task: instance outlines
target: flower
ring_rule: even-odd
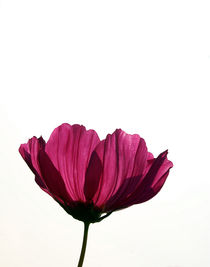
[[[144,140],[137,134],[131,135],[126,133],[120,129],[115,130],[115,132],[107,135],[106,139],[101,141],[94,130],[86,130],[85,126],[77,125],[70,125],[65,123],[55,129],[46,144],[42,137],[38,138],[34,137],[29,140],[27,144],[22,144],[19,149],[21,155],[35,175],[35,180],[42,190],[49,194],[52,197],[64,208],[64,210],[75,218],[89,224],[100,221],[115,211],[126,208],[132,205],[144,202],[155,196],[161,189],[169,173],[169,169],[173,166],[172,162],[167,159],[167,151],[163,152],[156,158],[148,151]]]

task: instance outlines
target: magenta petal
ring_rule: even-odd
[[[31,170],[35,175],[39,175],[38,174],[37,170],[34,167],[32,163],[30,152],[28,148],[28,144],[22,144],[19,149],[19,151],[22,157],[25,161]]]
[[[86,172],[84,190],[85,196],[87,201],[91,201],[95,194],[98,188],[102,171],[102,164],[96,152],[94,151],[91,156],[88,167]]]
[[[163,152],[154,160],[152,165],[147,173],[148,174],[146,174],[141,186],[143,190],[143,185],[146,187],[152,187],[159,181],[160,177],[166,173],[169,169],[173,167],[173,164],[167,158],[168,151],[167,150]]]
[[[53,164],[59,172],[62,177],[66,187],[71,197],[75,201],[80,201],[85,202],[84,187],[85,179],[85,175],[91,155],[95,147],[100,141],[96,132],[92,130],[87,131],[84,126],[76,125],[63,124],[55,129],[51,135],[49,140],[46,145],[46,149],[45,150],[51,160]]]
[[[121,207],[121,203],[124,203],[124,201],[130,194],[134,192],[140,180],[140,176],[135,176],[137,177],[126,178],[119,188],[117,192],[109,198],[105,205],[106,211],[112,211],[120,208]]]
[[[53,164],[44,150],[41,150],[38,155],[41,173],[48,190],[56,199],[63,202],[70,203],[72,200],[65,186],[65,184],[60,174],[54,166]],[[40,183],[39,179],[37,182]]]
[[[121,130],[117,130],[111,135],[107,135],[106,139],[97,146],[95,150],[99,157],[103,165],[102,173],[97,193],[94,198],[94,203],[96,203],[98,207],[102,206],[117,192],[124,182],[126,178],[138,176],[141,176],[144,171],[144,169],[148,155],[147,154],[147,149],[144,140],[137,135],[130,135]]]
[[[144,167],[143,174],[142,172],[137,176],[131,177],[126,179],[116,193],[107,201],[105,206],[107,211],[111,210],[115,210],[123,208],[126,202],[126,207],[132,205],[130,201],[128,201],[128,199],[130,200],[130,195],[131,195],[135,192],[137,188],[142,182],[145,175],[151,167],[154,162],[154,157],[152,153],[148,152],[147,153],[147,158],[146,163]],[[143,153],[141,152],[143,151],[139,150],[139,154]],[[136,161],[136,164],[138,164],[138,161]]]
[[[48,192],[47,187],[43,181],[40,177],[41,176],[35,176],[35,182],[39,185],[41,189]]]
[[[19,151],[21,155],[26,162],[29,167],[35,175],[35,179],[36,183],[40,186],[41,189],[47,193],[52,196],[52,195],[48,190],[42,177],[38,160],[38,154],[41,149],[43,150],[45,146],[45,142],[43,138],[41,137],[37,139],[38,138],[34,137],[30,139],[29,140],[27,144],[22,144],[19,149]]]
[[[142,194],[142,199],[139,199],[136,203],[136,204],[141,203],[147,201],[155,196],[161,189],[165,182],[167,177],[168,177],[169,173],[169,169],[167,172],[162,175],[156,183],[156,184],[152,185],[154,186],[149,189],[151,190],[146,191],[145,194]]]
[[[162,153],[155,159],[154,159],[152,165],[150,161],[151,166],[149,170],[138,186],[136,190],[122,203],[120,208],[125,208],[129,206],[147,201],[158,193],[163,185],[168,175],[169,171],[169,169],[173,167],[173,166],[172,162],[167,159],[167,151],[166,151]]]
[[[40,176],[40,170],[37,157],[38,157],[39,150],[44,148],[45,144],[45,142],[43,138],[41,137],[37,139],[38,138],[34,137],[30,139],[29,140],[27,144],[22,144],[19,149],[19,151],[21,155],[28,165],[34,174]]]

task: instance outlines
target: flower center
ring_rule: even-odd
[[[101,221],[102,217],[101,216],[103,212],[102,211],[102,210],[96,207],[91,203],[73,202],[75,203],[71,206],[66,205],[59,203],[64,209],[65,211],[76,219],[84,222],[93,223]]]

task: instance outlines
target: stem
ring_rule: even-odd
[[[77,267],[82,267],[84,259],[86,248],[88,233],[89,225],[90,223],[88,222],[84,222],[84,231],[83,240],[81,252],[79,262]]]

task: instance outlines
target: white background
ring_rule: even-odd
[[[47,140],[53,129],[63,122],[84,124],[88,129],[96,129],[101,139],[119,127],[129,133],[138,133],[146,140],[149,150],[156,156],[165,149],[169,149],[169,159],[173,161],[174,166],[161,192],[153,199],[145,203],[117,212],[99,224],[91,225],[84,267],[130,266],[135,267],[210,267],[210,202],[209,189],[210,185],[209,168],[209,113],[210,27],[209,1],[150,1],[115,1],[27,0],[0,0],[0,114],[1,118],[0,149],[0,266],[5,267],[64,267],[77,266],[82,239],[83,225],[68,215],[46,194],[35,184],[33,175],[18,153],[19,144],[27,142],[30,137],[42,135]]]

